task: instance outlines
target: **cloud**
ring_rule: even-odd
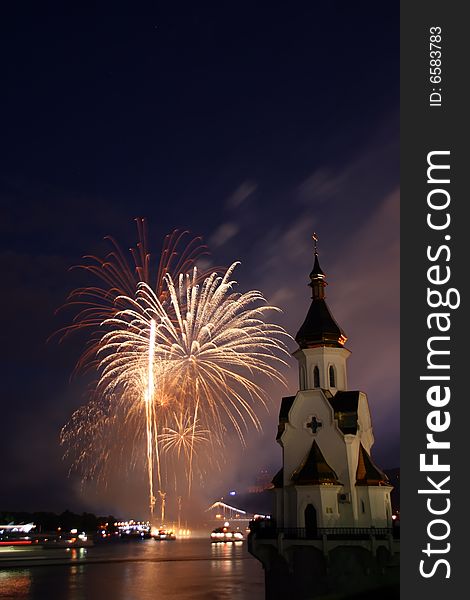
[[[258,187],[256,183],[250,180],[244,181],[226,201],[226,207],[230,209],[236,209],[244,202],[255,192]]]
[[[209,239],[209,247],[213,248],[217,248],[224,245],[226,243],[238,233],[239,229],[238,225],[232,222],[226,222],[219,226]]]
[[[292,300],[295,295],[292,289],[285,287],[281,287],[276,290],[268,299],[271,305],[282,309],[288,302]]]
[[[319,168],[298,186],[298,196],[300,201],[305,204],[311,204],[317,202],[324,202],[336,194],[341,188],[342,183],[347,176],[346,172],[337,175],[331,170],[324,168]]]

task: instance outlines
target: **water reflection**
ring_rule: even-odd
[[[4,599],[9,598],[27,598],[31,587],[31,574],[29,570],[25,569],[18,570],[0,570],[0,598]]]
[[[227,575],[241,569],[240,560],[243,550],[243,542],[239,541],[237,542],[223,543],[211,543],[211,553],[214,560],[211,561],[211,568],[214,572],[214,574],[220,573]]]
[[[32,562],[36,565],[40,562],[46,566],[34,566],[30,569],[0,570],[0,600],[103,600],[108,597],[114,600],[129,600],[135,598],[141,600],[216,600],[258,600],[264,596],[263,573],[260,563],[248,554],[245,542],[218,544],[206,539],[190,539],[163,543],[150,541],[127,544],[112,544],[92,547],[82,554],[76,549],[56,554],[52,550],[44,551]]]
[[[230,543],[223,542],[219,543],[211,542],[211,548],[212,556],[215,557],[229,558],[239,556],[241,556],[244,543],[241,540],[236,542],[228,542]]]

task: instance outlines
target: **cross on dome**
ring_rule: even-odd
[[[318,236],[315,231],[312,236],[312,238],[314,241],[314,249],[316,255],[317,253],[317,248]]]

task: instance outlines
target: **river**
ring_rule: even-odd
[[[7,554],[0,555],[0,600],[167,600],[264,600],[264,579],[262,567],[248,552],[246,542],[223,544],[212,543],[206,539],[184,539],[167,542],[156,542],[152,539],[135,542],[121,542],[98,545],[87,549],[59,550],[32,550],[16,549],[13,563]]]

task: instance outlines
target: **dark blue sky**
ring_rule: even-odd
[[[70,8],[47,12],[44,7],[15,2],[15,15],[3,7],[0,22],[1,122],[0,167],[2,302],[2,435],[0,441],[0,509],[114,508],[105,496],[87,502],[66,475],[58,442],[58,430],[84,398],[84,382],[68,380],[80,348],[77,340],[59,348],[45,340],[61,323],[52,313],[79,280],[67,269],[90,251],[103,252],[102,237],[112,233],[126,248],[135,241],[133,217],[146,216],[157,256],[162,236],[176,227],[187,227],[208,241],[216,265],[242,260],[236,275],[242,289],[258,288],[285,311],[282,322],[294,336],[308,308],[307,277],[311,267],[311,231],[319,232],[321,263],[330,280],[328,299],[339,322],[350,336],[350,385],[368,392],[376,434],[375,457],[386,467],[398,465],[398,364],[399,4],[369,2],[211,3],[199,8],[191,3],[155,3],[149,12],[98,8],[98,3],[74,12]],[[249,445],[259,458],[251,473],[233,471],[233,478],[254,478],[259,467],[274,469],[281,459],[274,438],[278,401],[285,391],[273,389],[273,410],[261,438],[254,433]],[[288,392],[296,392],[296,372],[293,364]]]

